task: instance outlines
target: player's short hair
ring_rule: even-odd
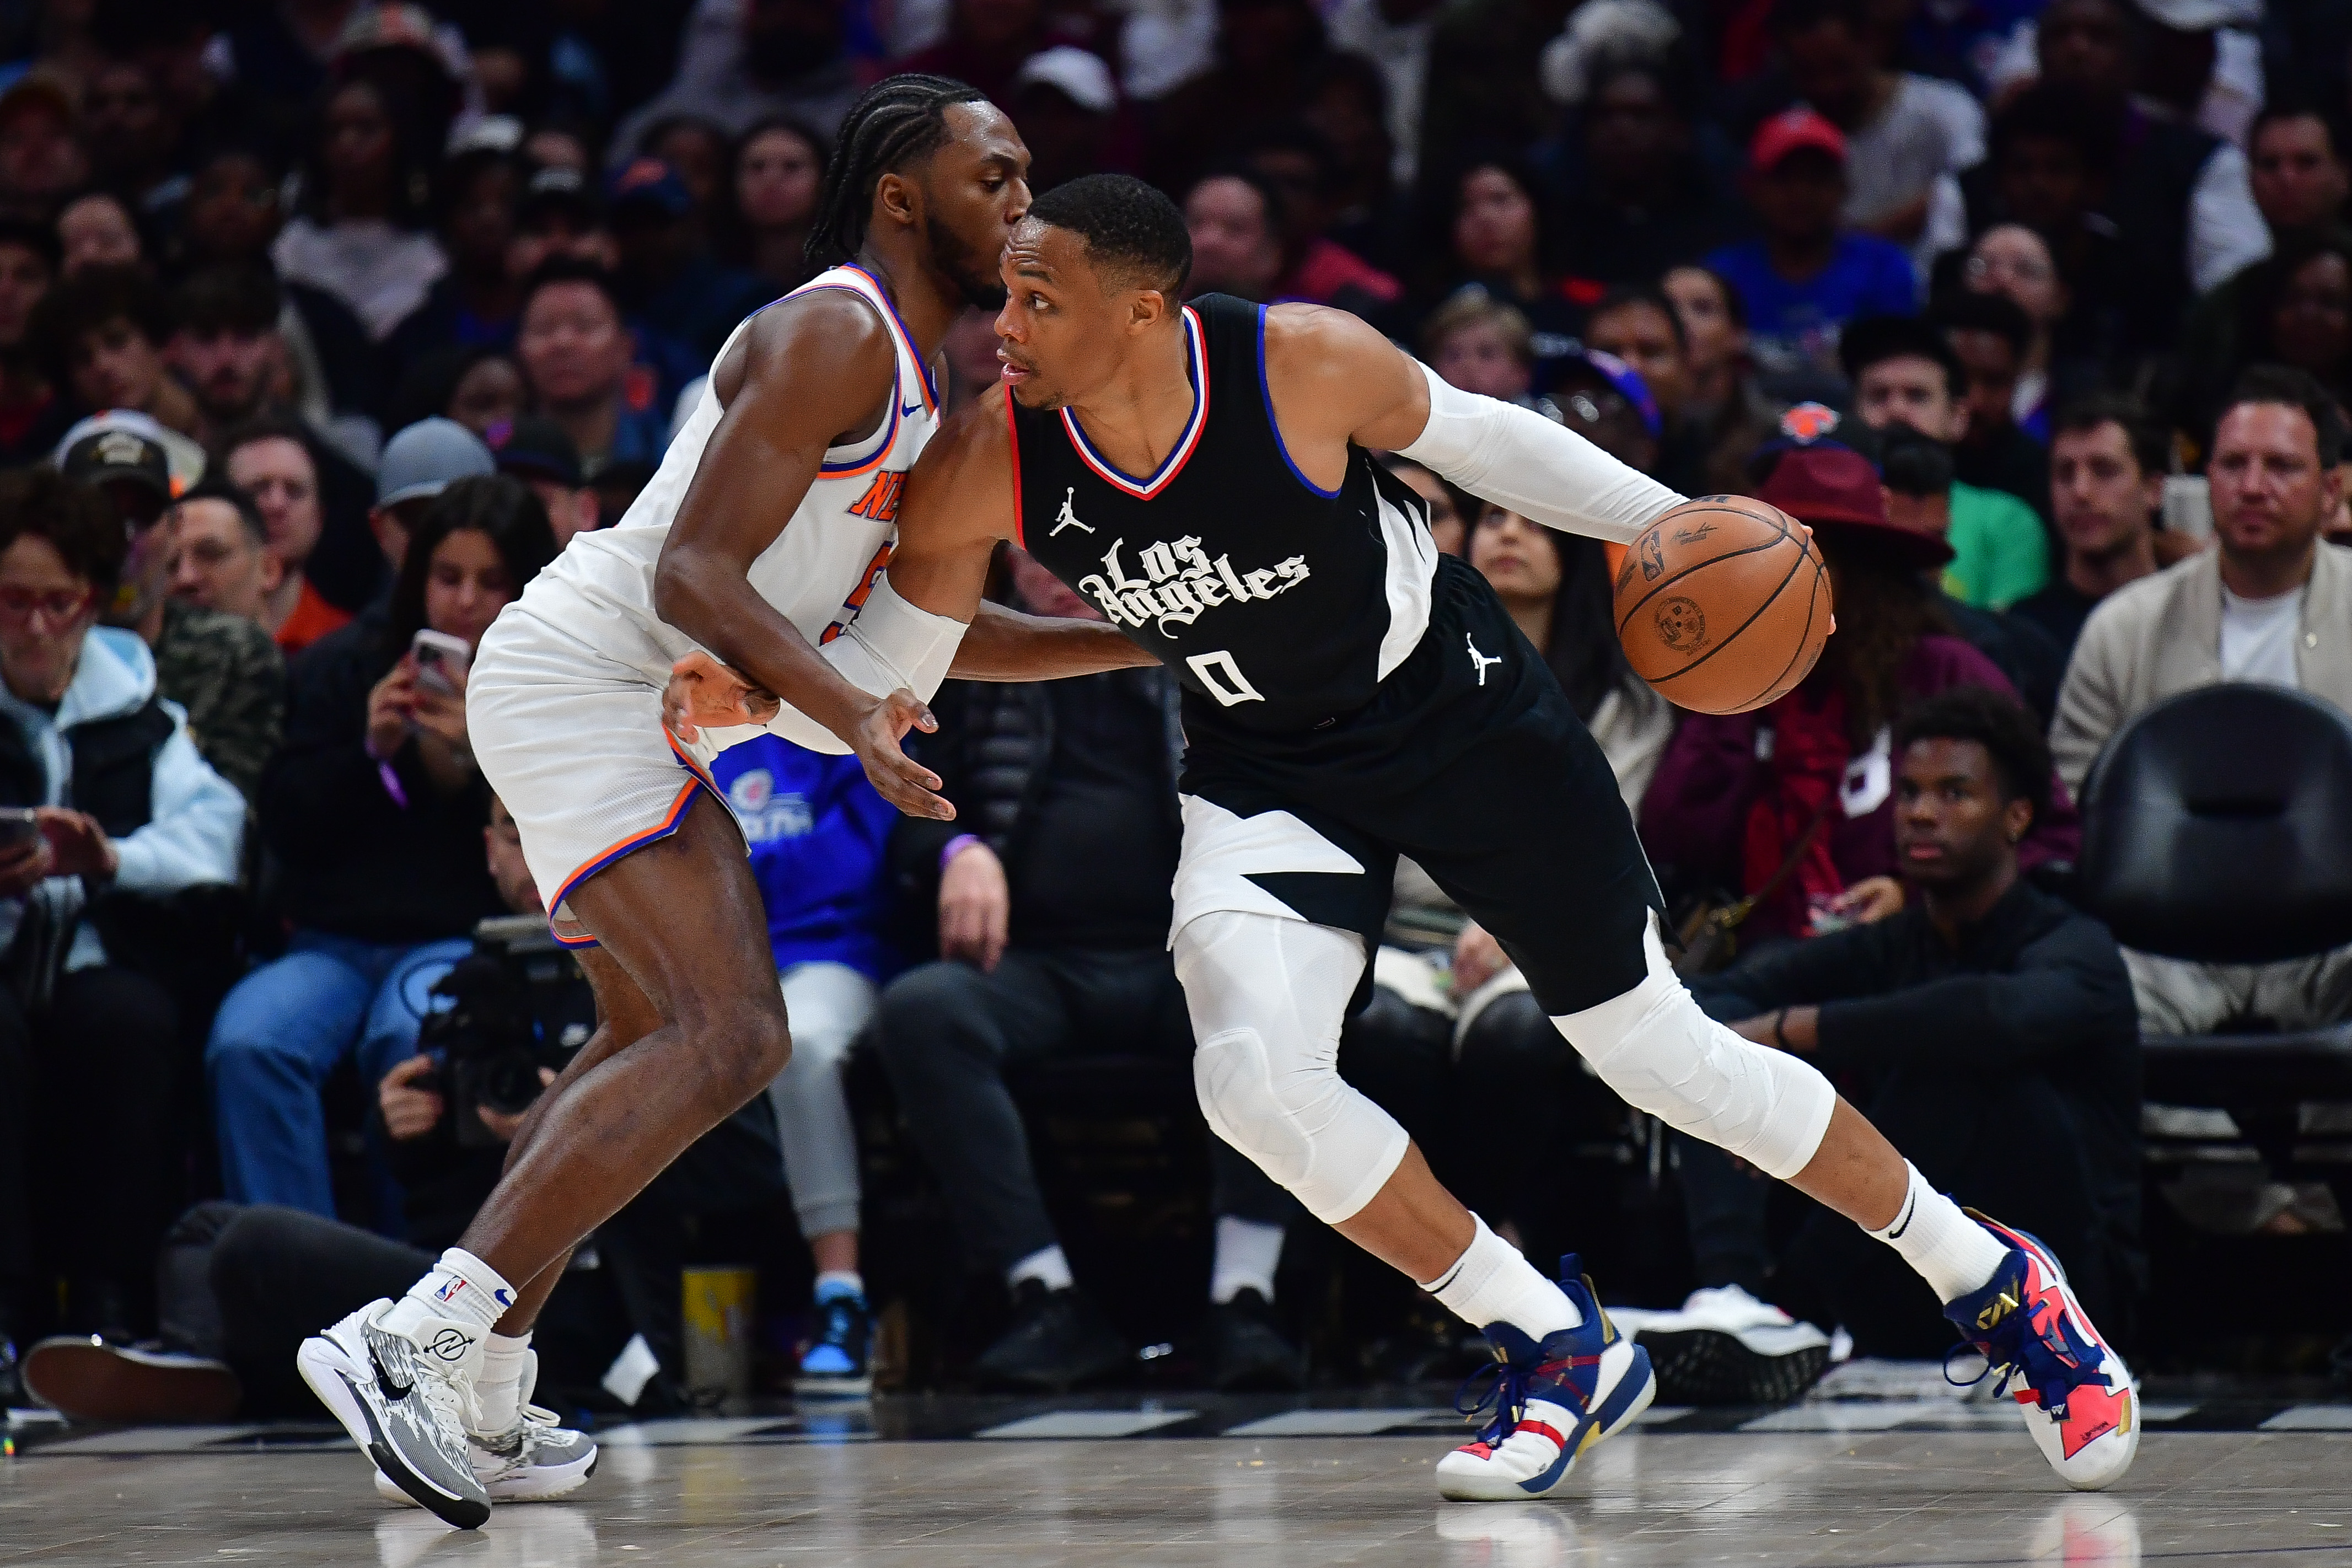
[[[1030,219],[1079,235],[1086,241],[1089,262],[1114,279],[1159,290],[1171,299],[1181,297],[1191,274],[1192,253],[1188,229],[1181,211],[1166,194],[1140,179],[1120,174],[1097,174],[1073,179],[1039,195],[1029,209]]]
[[[1974,742],[1984,746],[1993,764],[1996,785],[2004,803],[2023,798],[2039,824],[2050,806],[2053,759],[2041,725],[2013,696],[1980,683],[1953,687],[1912,704],[1899,715],[1894,726],[1893,747],[1897,762],[1910,745],[1924,739]]]
[[[2318,461],[2322,468],[2334,468],[2342,460],[2347,438],[2346,424],[2333,396],[2308,372],[2281,363],[2256,363],[2242,374],[2216,416],[2216,424],[2239,406],[2252,404],[2280,405],[2302,409],[2312,421],[2315,432]]]
[[[950,139],[945,112],[958,103],[987,103],[987,94],[967,83],[935,75],[903,73],[879,80],[855,101],[841,122],[830,157],[823,160],[824,174],[814,220],[803,250],[809,264],[821,267],[851,259],[865,241],[877,183],[884,174],[901,173],[938,150]]]
[[[2050,429],[2053,441],[2060,435],[2084,435],[2112,422],[2123,430],[2130,450],[2144,477],[2164,475],[2170,468],[2171,441],[2169,433],[2151,416],[2143,403],[2125,393],[2099,392],[2081,396],[2061,406],[2052,419]]]

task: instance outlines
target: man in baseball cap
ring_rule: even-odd
[[[1863,314],[1910,312],[1916,305],[1916,280],[1907,254],[1888,241],[1842,228],[1840,216],[1848,195],[1846,141],[1835,126],[1811,110],[1798,106],[1765,120],[1751,141],[1744,188],[1759,221],[1760,237],[1718,250],[1706,262],[1737,289],[1748,317],[1752,352],[1765,389],[1785,396],[1819,395],[1824,377],[1835,377],[1837,332],[1844,322]]]
[[[577,447],[560,424],[541,416],[527,416],[491,429],[489,438],[499,471],[525,479],[543,500],[560,549],[577,534],[598,528],[601,521],[597,495],[586,481]]]

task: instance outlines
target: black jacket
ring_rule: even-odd
[[[2134,992],[2118,947],[2104,925],[2021,879],[1952,947],[1938,935],[1917,902],[1886,921],[1768,949],[1694,989],[1709,1015],[1730,1022],[1795,1005],[1819,1005],[1819,1047],[1809,1058],[1827,1072],[1864,1072],[1885,1090],[1906,1088],[1934,1094],[1937,1079],[1960,1077],[1978,1088],[2039,1074],[2065,1100],[2081,1134],[2099,1210],[2126,1247],[2137,1247],[2139,1214],[2141,1063]]]
[[[940,854],[954,837],[977,834],[1008,866],[1015,861],[1044,791],[1055,742],[1055,715],[1047,684],[949,681],[931,704],[940,727],[930,735],[910,734],[908,751],[942,779],[942,793],[959,810],[953,822],[903,817],[893,831],[887,853],[901,936],[909,952],[925,952],[935,939]],[[1179,688],[1161,668],[1152,667],[1076,679],[1115,682],[1160,713],[1168,741],[1167,803],[1171,821],[1179,815],[1175,782],[1181,767],[1183,740],[1178,712]]]
[[[388,647],[383,611],[373,608],[303,652],[290,667],[284,744],[262,778],[258,806],[260,828],[274,862],[271,871],[275,906],[294,925],[365,941],[404,944],[466,935],[479,919],[506,912],[487,868],[484,835],[490,791],[479,778],[455,795],[442,795],[423,771],[413,737],[392,761],[408,805],[394,800],[363,746],[368,693],[395,663],[399,650]]]

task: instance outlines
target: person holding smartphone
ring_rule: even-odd
[[[220,1009],[205,1052],[227,1196],[335,1216],[319,1087],[354,1051],[370,1093],[394,1065],[411,1057],[432,983],[469,949],[467,934],[479,919],[506,911],[481,855],[490,796],[469,747],[464,692],[473,649],[492,620],[556,552],[543,504],[522,480],[493,475],[452,482],[415,522],[390,598],[306,651],[291,668],[285,744],[262,780],[257,814],[265,845],[276,864],[277,910],[293,932],[285,953],[241,980]],[[352,1222],[396,1226],[400,1194],[380,1158],[373,1214],[341,1215]]]

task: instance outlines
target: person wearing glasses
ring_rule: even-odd
[[[169,991],[133,965],[140,905],[238,876],[245,800],[201,758],[181,710],[156,697],[153,658],[137,632],[97,625],[123,572],[127,534],[112,505],[98,489],[40,468],[0,476],[0,1339],[54,1329],[116,1337],[144,1330],[156,1247],[176,1204],[177,1007]]]

